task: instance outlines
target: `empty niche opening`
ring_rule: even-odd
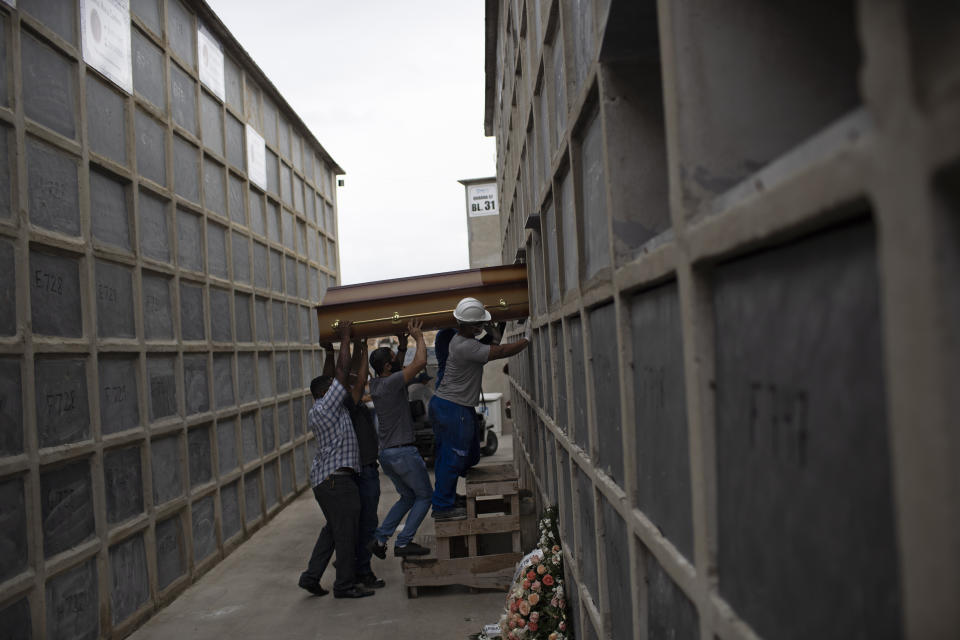
[[[855,3],[851,0],[772,3],[759,0],[736,0],[730,3],[690,2],[673,7],[678,91],[681,97],[678,126],[683,197],[688,208],[695,209],[724,192],[857,107],[860,102],[857,83],[861,59],[857,35]]]
[[[926,106],[931,107],[957,96],[960,89],[960,7],[957,3],[940,0],[910,0],[905,7],[910,40],[911,60],[916,91],[921,102]]]
[[[662,82],[656,7],[654,2],[616,3],[612,8],[601,51],[600,82],[600,106],[606,131],[606,150],[610,183],[618,186],[609,193],[614,252],[617,265],[630,261],[650,246],[652,240],[670,228],[668,193],[668,165],[666,151]]]

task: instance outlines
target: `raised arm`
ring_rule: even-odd
[[[403,368],[404,383],[409,384],[412,382],[419,372],[425,368],[427,363],[426,347],[422,331],[422,320],[411,320],[408,324],[408,330],[410,334],[416,341],[416,351],[411,364]]]
[[[351,395],[355,404],[359,404],[361,400],[369,375],[369,366],[367,365],[368,351],[367,340],[356,340],[354,346],[353,357],[351,367],[351,373],[356,375],[356,379],[350,390]]]
[[[320,347],[323,347],[325,353],[323,370],[321,375],[326,376],[333,377],[335,372],[335,361],[336,359],[333,344],[329,342],[321,343]]]
[[[340,326],[340,350],[336,362],[336,366],[334,376],[339,383],[345,388],[347,387],[351,360],[350,348],[351,326],[351,321],[341,321]]]
[[[523,338],[514,343],[491,345],[489,350],[488,361],[507,358],[522,352],[530,343],[532,331],[531,321],[527,319],[527,324]]]

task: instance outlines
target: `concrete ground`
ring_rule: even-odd
[[[310,491],[305,492],[213,569],[129,637],[135,640],[178,638],[218,640],[225,637],[329,640],[351,638],[358,640],[449,639],[462,640],[479,631],[484,624],[497,622],[502,611],[505,593],[487,591],[473,593],[462,587],[420,588],[419,598],[407,599],[399,559],[393,557],[391,540],[386,561],[373,558],[373,570],[388,584],[371,597],[353,600],[311,596],[297,586],[297,579],[305,566],[324,519]],[[379,514],[383,518],[398,496],[390,480],[381,474],[381,496]],[[505,436],[496,455],[482,461],[512,461],[511,436]],[[418,533],[434,534],[433,519],[428,514]],[[335,568],[329,566],[321,582],[325,588],[331,589]]]

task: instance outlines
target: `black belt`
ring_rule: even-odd
[[[341,467],[334,471],[331,475],[340,476],[346,476],[350,475],[351,476],[356,474],[356,471],[351,468],[347,467]]]

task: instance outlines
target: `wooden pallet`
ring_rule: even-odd
[[[466,477],[467,519],[435,522],[436,536],[420,536],[418,542],[434,551],[430,555],[403,559],[402,567],[409,597],[417,597],[419,586],[440,586],[457,584],[477,588],[508,590],[517,564],[521,559],[518,487],[516,474],[511,464],[476,466]]]

